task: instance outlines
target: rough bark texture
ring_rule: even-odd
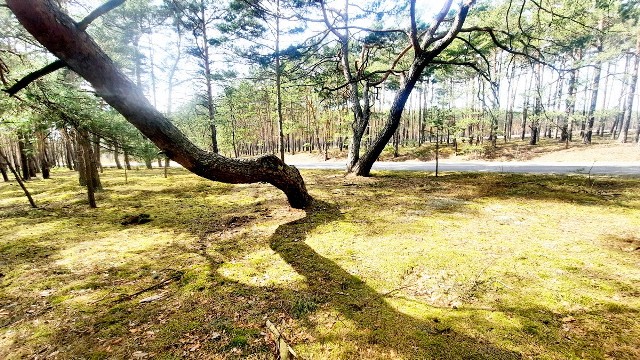
[[[208,179],[228,183],[244,183],[267,182],[282,190],[286,194],[291,207],[303,208],[310,204],[311,200],[299,171],[294,167],[288,166],[275,156],[269,155],[253,160],[243,160],[229,159],[214,153],[204,151],[193,144],[174,125],[149,103],[140,89],[135,86],[115,65],[86,32],[80,30],[72,19],[61,11],[52,0],[36,0],[32,1],[10,0],[6,3],[20,22],[39,42],[81,76],[90,82],[100,96],[158,146],[171,159],[179,163],[191,172]]]

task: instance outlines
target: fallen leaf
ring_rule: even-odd
[[[135,351],[132,355],[133,358],[140,359],[148,357],[148,353],[140,351]]]
[[[159,295],[154,295],[140,300],[139,303],[147,303],[162,299],[163,297],[162,295],[158,294]]]

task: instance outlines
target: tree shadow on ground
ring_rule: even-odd
[[[379,346],[408,358],[433,359],[453,359],[457,358],[472,359],[521,359],[520,354],[497,347],[480,339],[473,338],[448,329],[443,333],[431,319],[420,319],[401,313],[388,304],[383,295],[367,285],[360,279],[344,270],[333,261],[318,254],[305,242],[307,235],[320,225],[327,224],[342,218],[339,208],[334,204],[317,201],[307,210],[304,218],[280,225],[270,239],[270,246],[276,252],[298,273],[304,276],[310,291],[318,296],[325,306],[337,311],[356,326],[359,332],[347,341],[361,342],[358,347]]]
[[[627,203],[618,201],[620,198],[640,200],[637,194],[638,186],[634,180],[627,181],[623,178],[610,179],[606,177],[588,177],[579,175],[514,174],[510,173],[498,174],[472,173],[446,173],[438,178],[415,172],[409,172],[400,174],[382,172],[373,175],[383,182],[375,186],[380,187],[389,182],[403,181],[407,188],[412,188],[426,195],[435,192],[442,194],[450,193],[458,199],[473,201],[485,198],[538,200],[536,201],[553,201],[590,206],[598,206],[603,205],[622,208],[632,208]]]

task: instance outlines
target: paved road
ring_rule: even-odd
[[[444,172],[493,172],[516,173],[555,174],[571,174],[573,173],[607,175],[633,175],[640,176],[640,164],[634,164],[630,165],[597,163],[593,164],[579,163],[543,163],[521,162],[440,162],[439,167],[439,171]],[[435,162],[376,162],[373,167],[373,170],[426,171],[431,172],[435,172]],[[289,165],[294,165],[301,169],[344,169],[346,164],[339,162],[331,162],[297,163],[293,162]]]

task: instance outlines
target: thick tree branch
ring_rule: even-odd
[[[3,90],[11,96],[13,96],[33,82],[38,79],[57,70],[64,68],[67,64],[61,60],[57,60],[42,68],[27,75],[17,82],[14,85],[7,89]]]
[[[89,24],[91,23],[99,17],[105,14],[119,6],[125,2],[125,0],[112,0],[105,3],[93,11],[81,21],[77,24],[78,30],[86,30]]]
[[[410,20],[411,26],[409,35],[411,43],[413,47],[416,54],[420,53],[421,49],[418,38],[417,27],[415,14],[415,10],[416,0],[410,0]]]
[[[433,38],[440,25],[445,18],[449,11],[452,5],[453,0],[447,0],[443,5],[439,13],[436,15],[434,24],[432,24],[426,32],[426,37],[423,44],[422,43],[422,48],[425,49],[433,42]]]
[[[466,0],[461,6],[459,12],[455,18],[450,28],[443,37],[436,41],[426,41],[423,47],[424,50],[428,50],[428,52],[434,54],[433,56],[436,56],[452,42],[460,31],[463,25],[469,11],[471,7],[475,2],[475,0]],[[427,49],[431,46],[431,50]]]
[[[45,47],[91,84],[100,96],[152,141],[171,159],[179,163],[191,172],[208,179],[228,183],[244,183],[267,182],[277,187],[285,193],[291,206],[297,208],[305,208],[313,200],[306,190],[304,182],[298,170],[294,167],[288,166],[275,156],[271,155],[252,160],[230,159],[198,148],[165,117],[149,103],[141,90],[115,66],[113,62],[85,31],[79,30],[73,20],[67,15],[51,0],[7,0],[8,5],[22,25]]]
[[[66,63],[60,59],[36,71],[33,72],[24,77],[15,84],[9,88],[4,90],[7,93],[11,96],[13,96],[26,87],[31,83],[36,80],[51,73],[63,68],[66,67]],[[77,24],[78,30],[86,30],[89,24],[99,17],[110,11],[120,5],[124,3],[125,0],[111,0],[99,7]]]

